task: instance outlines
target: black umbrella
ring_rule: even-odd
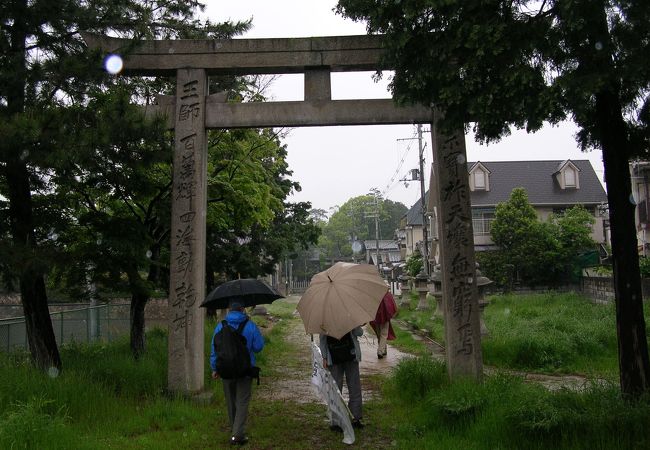
[[[205,301],[199,306],[214,309],[223,309],[227,308],[234,299],[243,304],[244,308],[261,304],[268,304],[279,298],[284,298],[275,289],[262,280],[249,278],[243,279],[231,280],[220,285],[207,295]]]

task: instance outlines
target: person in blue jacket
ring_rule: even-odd
[[[245,424],[247,419],[249,402],[251,398],[252,379],[249,375],[241,378],[231,379],[222,379],[223,389],[232,432],[231,445],[244,445],[248,440],[245,434]],[[225,318],[228,325],[237,331],[241,323],[248,320],[242,331],[242,335],[246,338],[247,347],[251,360],[251,366],[255,367],[255,354],[261,351],[264,346],[264,339],[257,325],[246,315],[243,304],[236,300],[230,303],[229,311]],[[217,355],[212,344],[210,359],[213,380],[219,378],[216,368]],[[211,342],[222,327],[222,322],[218,322],[214,330]]]

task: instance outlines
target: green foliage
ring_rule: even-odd
[[[406,273],[411,276],[414,277],[422,271],[423,267],[423,258],[419,250],[415,250],[407,259],[405,269]]]
[[[523,188],[514,188],[508,201],[497,205],[495,212],[495,218],[491,226],[491,233],[493,241],[499,248],[501,252],[494,257],[513,266],[513,273],[517,275],[527,284],[535,285],[555,281],[559,267],[558,257],[560,250],[560,243],[554,234],[551,226],[538,221],[535,211],[528,201],[528,196]],[[502,280],[507,279],[510,269],[505,265],[496,278]],[[494,262],[487,265],[494,267]]]
[[[538,220],[535,211],[528,201],[528,196],[523,188],[517,188],[512,191],[509,201],[497,205],[491,229],[491,233],[494,243],[500,248],[496,251],[483,252],[476,257],[483,273],[500,285],[510,289],[515,278],[527,285],[552,285],[560,283],[578,275],[581,268],[577,257],[583,252],[594,248],[595,243],[591,237],[591,227],[595,219],[585,208],[579,205],[569,209],[560,214],[551,216],[548,222],[542,223]]]
[[[329,258],[348,257],[352,255],[351,243],[355,240],[375,239],[376,235],[376,227],[374,215],[379,213],[379,239],[389,239],[393,237],[394,230],[398,228],[399,220],[408,210],[403,204],[371,195],[364,195],[349,199],[334,212],[323,229],[323,233],[318,245],[324,250]]]
[[[640,257],[639,259],[639,263],[641,275],[644,278],[650,278],[650,258],[646,257]]]

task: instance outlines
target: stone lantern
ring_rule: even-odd
[[[433,296],[436,301],[436,309],[433,315],[434,318],[444,318],[444,309],[442,303],[442,274],[440,270],[440,265],[436,265],[434,268],[432,273],[429,278],[429,293]]]
[[[405,274],[404,274],[399,277],[400,299],[399,306],[409,308],[410,306],[410,287],[409,282],[411,277]]]
[[[415,280],[415,289],[418,293],[419,299],[416,309],[420,311],[430,309],[426,299],[429,289],[427,286],[428,276],[422,271],[416,275]]]
[[[490,333],[484,322],[483,313],[486,306],[489,305],[489,301],[485,297],[486,287],[494,282],[483,275],[479,269],[479,266],[477,262],[476,267],[477,288],[478,292],[478,303],[480,314],[480,328],[481,336],[486,336]]]

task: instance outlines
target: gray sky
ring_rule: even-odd
[[[312,127],[291,129],[284,141],[287,145],[289,166],[294,173],[292,178],[301,184],[303,190],[293,196],[292,201],[310,201],[313,207],[327,210],[353,197],[366,194],[373,188],[378,188],[387,199],[401,202],[410,208],[420,197],[420,182],[409,182],[407,187],[400,179],[409,178],[409,171],[418,167],[418,144],[415,126],[407,125],[381,126]],[[332,12],[337,0],[213,0],[209,2],[204,14],[215,22],[253,19],[253,29],[242,38],[302,37],[365,34],[365,26],[342,18]],[[567,122],[555,127],[547,126],[539,132],[531,135],[515,130],[512,135],[495,144],[482,146],[475,142],[471,134],[466,136],[467,156],[470,161],[539,160],[589,159],[601,181],[604,177],[601,151],[584,153],[579,150],[573,137],[577,129],[573,123]],[[390,98],[387,88],[387,73],[381,83],[375,83],[371,78],[372,73],[342,74],[332,73],[332,99],[363,98]],[[270,87],[267,93],[274,100],[303,100],[303,75],[281,75]],[[424,125],[425,167],[429,167],[431,160],[430,128]],[[428,169],[424,169],[428,186]]]

